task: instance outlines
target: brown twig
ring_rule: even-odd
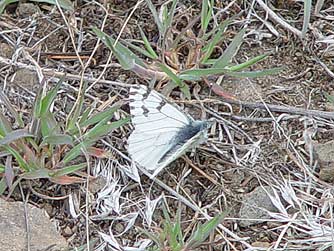
[[[203,176],[210,181],[215,185],[221,185],[218,182],[208,175],[202,170],[192,163],[192,162],[187,156],[183,156],[182,159],[186,161],[194,170]]]
[[[302,32],[289,24],[286,22],[281,18],[273,11],[261,0],[256,0],[256,1],[267,13],[271,19],[279,24],[300,38],[302,37]]]
[[[71,74],[63,72],[57,71],[53,69],[45,68],[40,69],[42,70],[43,74],[51,77],[55,77],[59,78],[64,77],[67,79],[76,80],[81,80],[81,76],[79,75]],[[127,87],[128,88],[132,86],[129,84],[124,83],[120,82],[101,79],[99,81],[97,78],[93,78],[88,76],[83,76],[83,80],[88,82],[92,82],[97,81],[100,83],[108,84],[110,85],[123,87]],[[0,63],[2,63],[8,65],[12,65],[21,68],[27,69],[32,71],[36,71],[35,67],[24,63],[18,62],[14,62],[10,59],[3,57],[0,56]]]
[[[267,110],[268,107],[270,111],[284,113],[300,115],[316,117],[319,117],[327,119],[334,119],[334,112],[329,112],[317,110],[309,110],[301,108],[298,108],[290,106],[284,106],[267,104],[259,103],[246,102],[238,100],[235,100],[223,99],[223,101],[232,104],[240,105],[249,108],[256,109],[260,109]]]

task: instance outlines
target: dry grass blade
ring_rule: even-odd
[[[315,7],[314,13],[315,15],[319,15],[324,3],[324,0],[317,0]]]
[[[12,106],[9,100],[6,95],[5,95],[3,91],[0,90],[0,101],[2,101],[8,110],[9,110],[11,114],[15,119],[17,123],[18,123],[20,127],[23,127],[24,125],[24,123],[22,119],[19,115],[15,108]]]
[[[6,160],[5,169],[5,174],[4,178],[6,179],[6,183],[9,189],[12,189],[12,187],[15,176],[12,163],[12,158],[11,156],[7,156]],[[0,194],[2,194],[1,191]]]

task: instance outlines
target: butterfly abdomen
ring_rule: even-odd
[[[171,146],[170,150],[166,152],[159,162],[162,162],[177,151],[179,151],[179,152],[178,156],[182,154],[189,149],[187,148],[181,151],[178,150],[183,147],[187,142],[188,142],[192,143],[190,144],[191,148],[196,146],[202,142],[201,138],[202,134],[202,132],[206,132],[207,125],[207,121],[194,121],[189,124],[182,127],[176,135],[172,138],[170,142]]]

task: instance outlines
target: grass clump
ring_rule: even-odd
[[[210,0],[206,0],[202,1],[201,13],[195,19],[189,16],[188,23],[184,24],[185,28],[178,30],[177,24],[182,22],[181,18],[187,16],[187,13],[179,13],[176,16],[178,0],[174,0],[162,5],[159,12],[155,7],[150,0],[145,1],[152,14],[155,22],[158,28],[159,38],[155,44],[149,40],[140,27],[138,27],[142,38],[139,46],[134,42],[127,40],[117,40],[97,28],[93,28],[93,32],[100,38],[113,53],[123,68],[132,71],[145,78],[168,82],[174,87],[179,87],[186,97],[190,99],[190,92],[187,84],[191,81],[204,81],[210,83],[209,79],[215,76],[228,75],[239,77],[260,77],[279,72],[282,68],[275,68],[258,71],[252,71],[244,70],[266,58],[268,54],[259,55],[241,63],[233,64],[231,62],[242,44],[246,29],[242,28],[234,37],[227,47],[223,49],[226,38],[225,32],[229,25],[233,21],[233,17],[217,24],[214,20],[214,1]],[[141,60],[144,57],[148,58],[151,63]]]
[[[81,158],[80,155],[91,156],[104,156],[105,150],[92,147],[100,138],[108,134],[113,130],[128,122],[128,118],[110,122],[121,104],[119,103],[99,112],[95,112],[89,105],[84,111],[84,96],[82,92],[77,101],[70,114],[63,118],[56,118],[56,113],[53,108],[62,80],[57,85],[45,94],[42,91],[36,96],[30,121],[25,124],[20,114],[14,108],[4,93],[0,91],[0,99],[7,109],[11,116],[16,122],[12,124],[3,114],[0,114],[0,156],[5,160],[3,164],[0,164],[0,171],[3,177],[0,181],[0,195],[4,192],[7,187],[11,190],[15,188],[16,184],[23,179],[31,179],[46,178],[53,182],[60,184],[69,184],[84,181],[80,177],[73,175],[78,171],[86,168],[89,162],[86,158]],[[15,177],[18,177],[14,183]]]
[[[218,225],[222,223],[227,213],[223,213],[214,217],[208,221],[203,224],[199,223],[193,226],[191,233],[185,234],[182,229],[183,229],[181,217],[181,210],[177,210],[176,219],[172,220],[165,205],[163,211],[164,219],[162,229],[158,230],[157,233],[151,233],[146,230],[140,229],[141,232],[153,241],[153,245],[146,250],[155,251],[167,250],[174,251],[181,251],[200,250],[201,247],[205,245],[205,242],[212,233],[217,229]]]

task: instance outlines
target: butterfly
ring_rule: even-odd
[[[130,87],[129,100],[131,117],[134,128],[128,139],[128,151],[133,161],[151,173],[153,172],[152,177],[156,176],[163,168],[178,158],[188,150],[206,141],[208,129],[210,125],[210,121],[198,121],[193,119],[190,115],[183,113],[177,105],[171,103],[162,95],[154,90],[152,90],[143,85],[138,85]]]

